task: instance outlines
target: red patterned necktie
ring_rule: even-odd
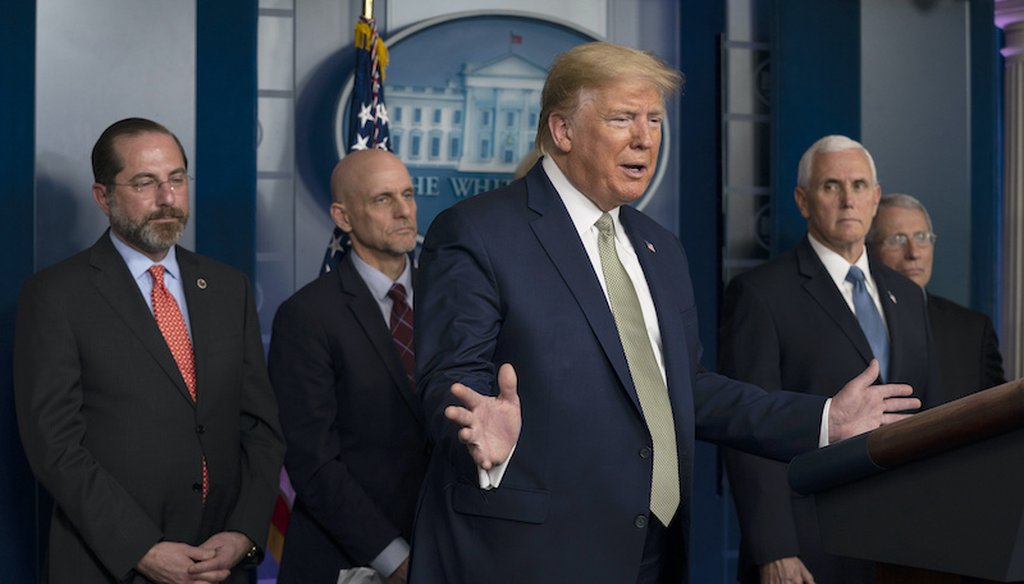
[[[151,297],[155,319],[177,365],[193,401],[197,400],[193,349],[183,317],[177,302],[164,284],[164,265],[153,265],[149,269],[153,282]],[[209,490],[209,478],[205,456],[202,462],[202,495],[204,503]]]
[[[413,311],[407,302],[404,285],[396,283],[389,290],[388,295],[392,301],[392,307],[390,315],[390,330],[393,341],[401,359],[408,378],[411,384],[415,387],[415,358],[413,346]]]

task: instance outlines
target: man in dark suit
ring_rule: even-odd
[[[696,308],[683,247],[671,233],[628,205],[643,194],[656,170],[665,97],[678,89],[681,75],[650,54],[609,43],[589,43],[575,48],[556,59],[545,83],[537,142],[545,157],[520,181],[453,206],[435,219],[425,241],[417,284],[417,354],[427,427],[435,443],[417,517],[410,571],[412,583],[627,582],[687,582],[692,462],[695,436],[783,458],[818,446],[825,397],[775,394],[707,372],[701,367]],[[893,396],[910,390],[903,386],[868,387],[871,369],[832,399],[827,431],[833,440],[900,416],[883,413],[917,401]]]
[[[864,146],[844,136],[826,136],[810,147],[800,161],[794,199],[807,224],[808,235],[795,249],[733,279],[725,294],[721,335],[720,368],[723,373],[770,390],[786,389],[824,396],[876,358],[880,362],[883,381],[909,384],[925,403],[934,397],[934,359],[922,294],[913,283],[876,261],[869,261],[864,244],[880,195],[874,163]],[[874,564],[826,555],[820,546],[813,498],[798,496],[790,490],[783,464],[727,449],[724,454],[741,527],[740,582],[812,582],[873,582]]]
[[[19,301],[15,351],[15,395],[21,436],[32,470],[56,501],[49,537],[48,580],[54,583],[248,581],[249,570],[260,558],[274,501],[283,452],[275,402],[267,377],[252,290],[243,273],[175,245],[188,219],[189,187],[186,157],[178,139],[164,127],[147,119],[131,118],[112,124],[93,147],[94,199],[110,220],[110,228],[92,247],[26,280]]]
[[[405,582],[414,511],[428,456],[421,407],[413,389],[414,359],[411,349],[412,266],[408,254],[416,247],[416,207],[410,174],[398,158],[384,150],[364,150],[351,153],[336,165],[331,181],[334,200],[330,211],[335,224],[350,236],[352,248],[335,271],[326,273],[283,302],[275,318],[269,356],[270,376],[277,395],[288,449],[286,467],[296,492],[278,580],[283,583],[337,582],[339,571],[368,566],[395,584]]]
[[[955,399],[1005,382],[998,342],[992,321],[988,316],[928,292],[927,297],[928,315],[939,365],[941,394],[944,401]],[[907,277],[925,290],[932,274],[934,245],[936,238],[928,212],[920,201],[908,194],[889,194],[881,198],[877,214],[868,237],[869,246],[873,254],[883,263]]]

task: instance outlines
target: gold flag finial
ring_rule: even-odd
[[[369,20],[373,20],[373,0],[363,0],[363,18]]]

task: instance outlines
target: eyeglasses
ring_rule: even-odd
[[[937,234],[930,232],[917,232],[911,235],[901,233],[897,233],[880,240],[882,245],[888,247],[904,247],[911,239],[920,246],[929,247],[933,245],[937,238]]]
[[[131,188],[135,193],[151,195],[158,191],[163,184],[167,183],[171,191],[176,192],[181,189],[187,188],[189,181],[191,177],[183,173],[179,173],[172,175],[163,181],[158,181],[155,177],[149,176],[140,177],[127,183],[110,183],[115,186],[123,186]]]

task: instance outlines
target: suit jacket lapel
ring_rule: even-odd
[[[203,273],[198,257],[191,252],[179,246],[176,250],[176,254],[189,315],[189,323],[191,328],[196,378],[196,403],[202,403],[204,392],[215,389],[203,383],[209,370],[209,354],[211,311],[215,309],[211,304],[211,295],[205,291],[209,285],[217,286],[218,282],[211,282],[207,280],[208,275]],[[182,379],[178,386],[183,390],[191,403],[191,398]]]
[[[905,321],[906,311],[898,309],[898,299],[891,289],[892,285],[888,274],[880,270],[874,269],[876,264],[872,263],[872,276],[878,288],[879,296],[885,317],[890,339],[890,350],[889,379],[900,379],[901,368],[908,357],[905,353],[906,345],[901,339],[910,324]]]
[[[141,345],[148,351],[190,404],[192,400],[179,370],[147,304],[140,294],[138,286],[132,278],[123,259],[111,243],[108,230],[93,246],[90,253],[90,262],[96,270],[92,278],[92,283],[134,334],[138,337]],[[197,380],[201,379],[197,362]]]
[[[631,218],[639,212],[629,207],[623,207],[620,212],[620,220],[637,256],[649,288],[654,304],[662,340],[662,354],[667,380],[673,381],[672,386],[678,385],[682,380],[690,378],[687,343],[681,318],[681,309],[673,297],[673,292],[665,281],[663,274],[658,265],[658,257],[650,235],[643,232],[640,227]]]
[[[541,167],[537,165],[527,176],[526,181],[529,208],[540,215],[530,223],[532,230],[578,303],[614,371],[639,412],[640,404],[629,372],[621,342],[606,298],[585,250],[568,213]]]
[[[848,338],[867,364],[873,357],[873,353],[856,317],[836,287],[834,282],[810,245],[809,241],[805,238],[796,249],[796,256],[800,273],[806,278],[802,286]]]
[[[340,263],[336,271],[342,293],[349,298],[347,307],[359,323],[365,336],[384,363],[402,399],[409,407],[418,421],[422,424],[422,408],[415,395],[415,388],[411,387],[404,368],[397,354],[389,329],[382,319],[379,306],[347,255]]]

